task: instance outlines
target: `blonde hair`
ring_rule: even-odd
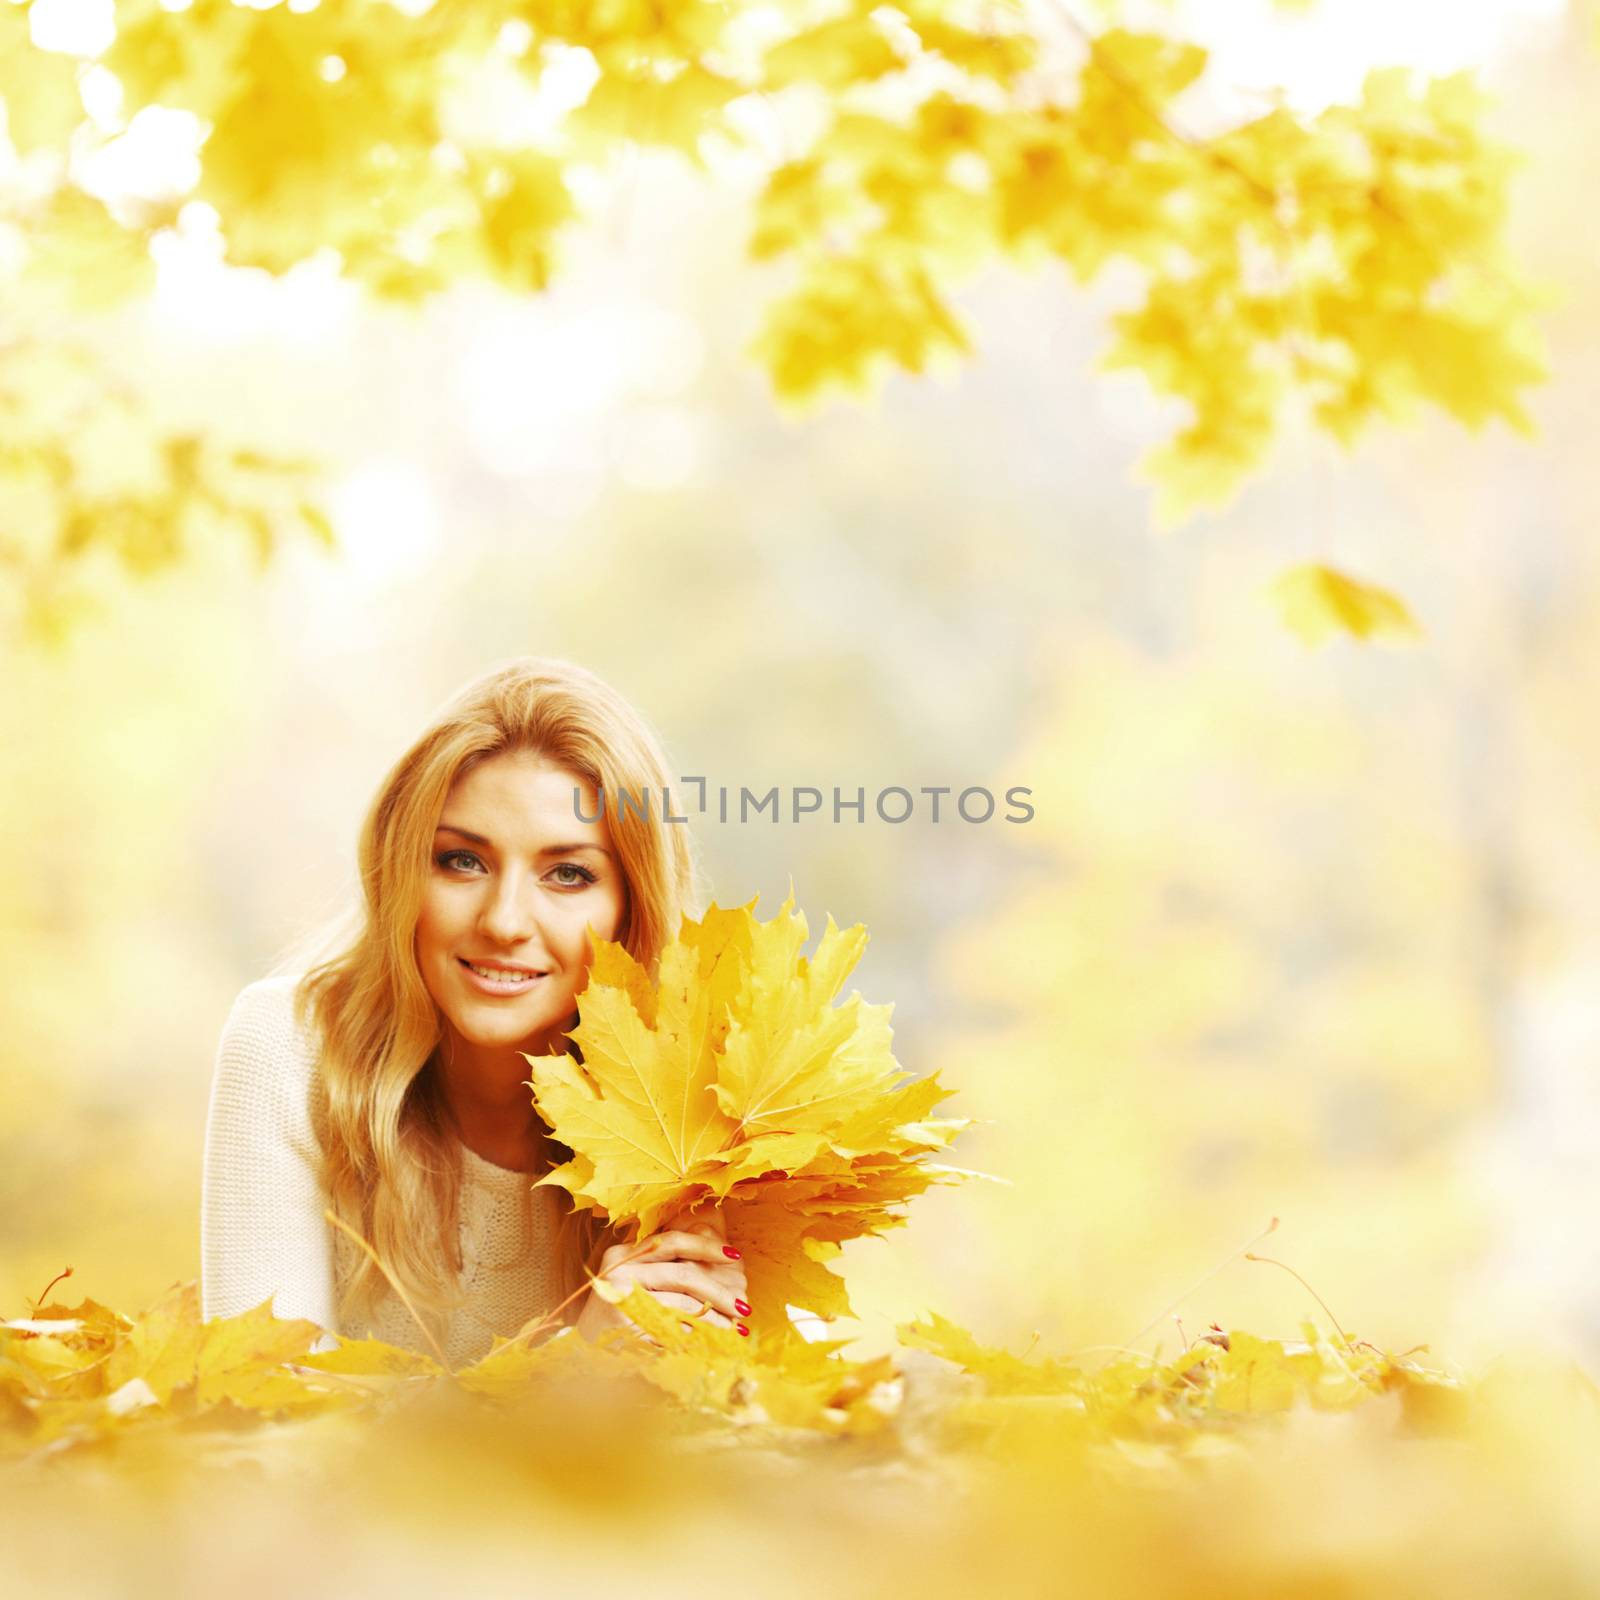
[[[565,661],[521,656],[471,681],[444,704],[386,776],[364,820],[358,845],[359,903],[300,943],[299,950],[339,948],[307,969],[294,990],[297,1016],[320,1034],[321,1054],[310,1103],[322,1150],[321,1181],[333,1212],[371,1244],[441,1344],[446,1314],[458,1305],[460,1156],[436,1061],[444,1022],[421,977],[414,945],[436,828],[452,785],[480,762],[507,752],[532,752],[575,774],[612,801],[607,809],[611,840],[624,880],[624,910],[616,938],[651,974],[684,913],[696,915],[697,868],[684,825],[662,826],[665,807],[617,803],[622,795],[662,794],[671,782],[660,742],[639,712],[594,673]],[[557,1189],[562,1218],[556,1248],[561,1297],[579,1288],[614,1234],[596,1213],[574,1210],[566,1191]],[[338,1317],[369,1316],[384,1289],[382,1274],[362,1251],[338,1305]],[[582,1298],[564,1313],[573,1321]]]

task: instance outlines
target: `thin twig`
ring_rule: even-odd
[[[1259,1256],[1246,1252],[1245,1260],[1274,1265],[1289,1273],[1311,1294],[1329,1317],[1335,1328],[1348,1346],[1351,1341],[1326,1303],[1313,1287],[1304,1279],[1300,1273],[1286,1263],[1273,1258]]]
[[[601,1275],[592,1272],[585,1268],[586,1281],[543,1315],[539,1320],[523,1327],[508,1343],[519,1343],[532,1340],[570,1304],[576,1299],[591,1292],[593,1285]],[[637,1243],[636,1247],[614,1265],[622,1266],[648,1253],[655,1235],[650,1235]]]
[[[1276,1230],[1279,1219],[1274,1215],[1265,1229],[1261,1230],[1241,1247],[1222,1260],[1201,1278],[1159,1312],[1126,1343],[1130,1346],[1177,1309],[1186,1299],[1242,1255],[1249,1259],[1248,1252],[1252,1245]]]
[[[325,1218],[350,1236],[367,1254],[380,1271],[411,1314],[434,1351],[440,1364],[450,1376],[454,1378],[454,1371],[431,1331],[418,1312],[402,1286],[387,1268],[371,1245],[355,1230],[335,1215],[331,1209],[325,1208],[324,1214]]]

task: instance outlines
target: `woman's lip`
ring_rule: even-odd
[[[481,994],[498,998],[513,997],[530,991],[546,974],[537,975],[525,974],[522,980],[514,987],[492,982],[482,977],[462,957],[458,959],[468,982]]]

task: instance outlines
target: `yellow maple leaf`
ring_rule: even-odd
[[[485,163],[469,164],[476,173],[481,166],[481,247],[485,263],[492,275],[509,288],[541,290],[548,286],[554,267],[554,235],[559,228],[576,215],[576,206],[565,185],[561,164],[538,150],[523,150]]]
[[[76,1307],[38,1306],[29,1316],[0,1322],[0,1436],[50,1435],[53,1412],[65,1419],[89,1418],[91,1428],[106,1391],[106,1357],[132,1325],[127,1318],[87,1298]]]
[[[613,1219],[633,1215],[647,1233],[681,1202],[703,1163],[725,1148],[736,1134],[736,1123],[720,1111],[713,1092],[715,1065],[709,1034],[712,987],[699,983],[699,954],[677,941],[662,954],[654,1027],[639,1015],[627,989],[589,982],[579,999],[580,1025],[572,1032],[584,1055],[582,1066],[567,1055],[528,1057],[537,1105],[558,1139],[583,1157],[587,1169],[562,1166],[539,1181],[569,1188],[599,1202]]]
[[[753,260],[766,260],[784,253],[803,249],[810,241],[825,234],[857,228],[870,218],[871,208],[855,184],[830,173],[827,163],[815,155],[783,163],[772,171],[756,201],[747,252]]]
[[[593,1377],[603,1365],[596,1347],[574,1329],[565,1329],[555,1336],[536,1341],[522,1337],[497,1338],[489,1352],[454,1374],[454,1382],[466,1391],[493,1399],[513,1399],[527,1392],[531,1384],[542,1382],[562,1382]]]
[[[840,88],[875,79],[899,70],[903,64],[897,52],[866,11],[858,11],[799,32],[766,51],[763,61],[763,80],[768,87],[775,88],[801,83],[827,88]]]
[[[983,32],[962,26],[947,17],[947,7],[935,0],[908,0],[900,6],[924,48],[940,55],[963,71],[1007,84],[1034,65],[1040,50],[1036,40],[1024,32],[1003,33],[986,17]]]
[[[107,1387],[114,1390],[132,1378],[142,1378],[163,1406],[177,1387],[193,1382],[201,1339],[201,1326],[197,1288],[193,1283],[173,1287],[134,1321],[134,1325],[109,1356],[106,1377]]]
[[[753,989],[748,1015],[735,1021],[729,1033],[714,1087],[721,1108],[735,1120],[742,1135],[764,1130],[818,1130],[836,1125],[841,1107],[855,1110],[902,1073],[890,1052],[889,1006],[864,1006],[857,994],[843,1007],[833,1008],[832,1000],[864,950],[867,932],[861,926],[842,933],[830,918],[810,964],[797,951],[806,934],[804,919],[782,916],[756,928],[750,979]]]
[[[282,1363],[304,1359],[324,1330],[308,1319],[278,1319],[271,1312],[271,1298],[239,1315],[201,1322],[197,1282],[191,1280],[175,1286],[138,1318],[106,1360],[106,1389],[115,1390],[132,1379],[142,1379],[159,1405],[169,1405],[177,1392],[192,1388],[192,1403],[200,1408],[228,1401],[242,1407],[264,1411],[313,1407],[337,1402],[333,1389],[322,1390],[282,1369]]]
[[[785,1183],[777,1182],[744,1193],[725,1207],[729,1237],[742,1252],[750,1302],[756,1309],[748,1323],[759,1338],[783,1316],[782,1307],[797,1306],[824,1318],[846,1317],[852,1313],[843,1279],[825,1264],[839,1254],[842,1240],[825,1236],[831,1233],[851,1237],[864,1230],[843,1219],[795,1210],[784,1196]]]
[[[1211,1399],[1216,1408],[1229,1411],[1260,1412],[1286,1410],[1322,1378],[1323,1360],[1315,1351],[1289,1351],[1281,1341],[1261,1339],[1239,1330],[1228,1334],[1229,1347],[1216,1363],[1216,1377]]]
[[[686,1320],[682,1311],[664,1305],[637,1284],[623,1294],[603,1283],[600,1291],[655,1343],[651,1352],[635,1344],[614,1346],[634,1360],[641,1376],[683,1404],[720,1413],[736,1423],[806,1428],[833,1433],[869,1433],[880,1429],[896,1409],[898,1395],[888,1388],[898,1376],[892,1354],[852,1362],[838,1353],[846,1341],[807,1341],[786,1320],[753,1344],[732,1331],[698,1319]]]
[[[987,1393],[999,1395],[1083,1395],[1094,1387],[1086,1372],[1073,1362],[1055,1359],[1033,1361],[981,1344],[969,1331],[939,1313],[929,1311],[918,1321],[896,1325],[896,1334],[900,1344],[928,1351],[957,1365],[981,1380]]]
[[[228,1399],[237,1404],[266,1410],[298,1399],[294,1391],[307,1388],[278,1370],[281,1363],[296,1361],[310,1353],[310,1346],[321,1337],[323,1330],[311,1320],[278,1318],[272,1313],[270,1299],[232,1318],[215,1319],[203,1325],[195,1367],[196,1401],[202,1405]]]
[[[441,1376],[444,1370],[434,1359],[425,1353],[389,1344],[371,1337],[358,1339],[342,1338],[335,1348],[295,1358],[297,1366],[340,1376],[380,1379]]]
[[[870,391],[891,364],[912,372],[922,373],[934,360],[971,351],[970,338],[942,296],[932,275],[914,261],[893,260],[881,253],[813,258],[795,290],[768,305],[762,328],[750,346],[751,354],[767,368],[780,401],[801,413],[834,388],[861,395]]]
[[[1422,631],[1401,599],[1382,588],[1352,578],[1326,565],[1310,563],[1289,570],[1277,579],[1270,591],[1285,621],[1308,645],[1318,645],[1338,631],[1360,639],[1372,638],[1406,640],[1419,637]]]
[[[603,160],[614,146],[624,142],[661,145],[678,150],[698,166],[705,166],[699,147],[700,135],[713,126],[723,126],[719,115],[729,102],[746,92],[741,84],[711,71],[697,61],[690,61],[669,78],[662,78],[650,70],[610,71],[601,76],[583,105],[568,115],[566,127],[581,154]]]

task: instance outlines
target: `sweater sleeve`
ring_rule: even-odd
[[[272,1312],[279,1318],[305,1318],[335,1332],[334,1254],[317,1167],[319,1153],[307,1100],[317,1051],[295,1022],[292,1008],[294,977],[276,977],[249,983],[237,998],[224,1025],[217,1051],[206,1126],[201,1205],[201,1319],[237,1315],[272,1297]],[[315,1348],[330,1348],[334,1341],[325,1335]]]

